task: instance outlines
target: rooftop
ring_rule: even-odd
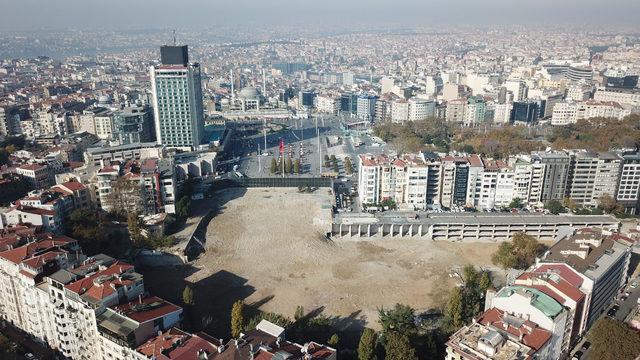
[[[565,238],[557,242],[547,251],[542,260],[544,262],[561,262],[568,265],[587,276],[593,279],[597,279],[609,269],[612,264],[626,252],[629,246],[615,240],[615,236],[611,233],[595,228],[591,229],[580,229],[573,235]]]
[[[517,286],[507,286],[498,291],[495,296],[498,298],[506,298],[517,294],[529,298],[532,306],[539,310],[545,315],[550,318],[554,318],[563,311],[563,307],[555,299],[541,291],[534,288],[515,285]]]

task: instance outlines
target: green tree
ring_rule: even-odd
[[[455,287],[452,291],[448,301],[446,309],[445,314],[451,323],[453,329],[458,329],[464,325],[463,314],[462,292],[460,288]]]
[[[415,349],[411,345],[410,340],[408,336],[394,331],[392,331],[385,335],[385,360],[418,360]]]
[[[346,157],[344,161],[345,172],[348,174],[352,174],[353,172],[353,165],[351,159],[348,157]]]
[[[145,247],[145,238],[142,233],[142,229],[140,225],[140,221],[138,215],[135,213],[129,213],[127,220],[128,230],[131,241],[135,247]]]
[[[276,159],[274,158],[272,158],[271,161],[270,170],[271,174],[276,174],[278,171],[278,164]]]
[[[360,338],[357,353],[358,351],[358,360],[377,360],[376,352],[376,348],[377,338],[376,334],[374,330],[369,328],[365,328]]]
[[[337,334],[333,334],[327,341],[327,344],[332,347],[336,349],[338,345],[340,340],[339,336]]]
[[[484,296],[487,290],[493,286],[489,273],[490,272],[484,271],[486,272],[483,272],[480,278],[479,285],[480,290]]]
[[[596,322],[587,336],[592,345],[590,353],[590,358],[602,360],[632,360],[637,358],[640,354],[640,335],[624,323],[614,319],[603,317]]]
[[[284,168],[284,172],[288,174],[292,172],[293,166],[291,158],[287,158],[285,162]]]
[[[414,320],[415,310],[409,306],[396,303],[392,309],[386,310],[383,308],[379,309],[379,322],[382,326],[383,330],[385,334],[390,331],[395,331],[401,334],[409,334],[415,331],[415,325]]]
[[[183,303],[190,306],[194,305],[194,296],[192,288],[188,285],[186,285],[182,293],[182,297]]]
[[[492,254],[492,260],[493,264],[498,265],[506,269],[508,268],[525,269],[532,265],[537,257],[546,250],[546,246],[538,242],[536,238],[521,232],[514,234],[511,242],[505,242],[501,243],[497,251]]]
[[[105,227],[106,220],[101,212],[93,209],[75,209],[70,215],[68,220],[65,224],[66,228],[65,233],[78,240],[81,247],[87,255],[94,255],[101,252],[105,252],[105,248],[107,248],[109,244]]]
[[[184,219],[188,217],[190,213],[191,199],[187,196],[183,196],[176,204],[176,215],[179,217]]]
[[[233,304],[231,314],[231,336],[234,338],[238,338],[243,329],[244,325],[244,305],[243,301],[239,300]]]
[[[508,206],[508,208],[513,209],[520,209],[525,206],[521,199],[516,197],[516,198],[513,199]]]
[[[551,200],[546,203],[544,207],[552,214],[557,215],[565,211],[565,209],[561,202],[557,200]]]
[[[294,320],[297,321],[303,318],[305,314],[303,306],[298,305],[296,308],[294,315]]]
[[[295,160],[293,166],[293,172],[296,174],[300,174],[301,170],[301,163],[299,158]]]

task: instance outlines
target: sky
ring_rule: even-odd
[[[561,25],[574,24],[583,25],[593,24],[609,26],[637,24],[640,13],[640,0],[0,0],[0,30],[81,29],[140,29],[185,28],[196,29],[211,28],[217,25],[254,26],[277,24],[299,26],[312,24],[329,28],[337,24],[356,24],[374,27],[401,26],[411,27],[445,25],[540,24]]]

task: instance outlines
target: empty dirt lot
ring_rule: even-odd
[[[370,242],[331,242],[323,237],[324,228],[319,225],[320,220],[329,221],[328,209],[323,210],[322,205],[330,204],[331,197],[325,188],[310,194],[301,194],[295,189],[270,189],[232,189],[219,191],[214,197],[220,211],[209,224],[206,242],[207,252],[198,259],[190,270],[177,270],[171,274],[155,271],[145,274],[154,291],[171,299],[179,297],[180,285],[168,286],[171,282],[185,280],[196,288],[197,303],[205,302],[203,312],[210,312],[215,320],[228,312],[233,301],[239,299],[258,305],[262,310],[277,312],[292,317],[297,305],[302,305],[307,310],[325,306],[324,314],[357,319],[359,323],[377,327],[377,308],[393,306],[397,302],[408,304],[417,309],[426,309],[442,305],[454,282],[448,275],[450,269],[468,264],[490,266],[490,255],[498,245],[487,243],[464,244],[416,239],[393,239]]]

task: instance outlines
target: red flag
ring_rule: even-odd
[[[284,154],[284,140],[282,137],[280,140],[279,151],[280,149],[280,154]]]

